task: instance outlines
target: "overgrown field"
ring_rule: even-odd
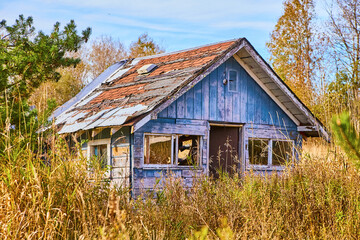
[[[53,139],[52,152],[48,152],[52,163],[45,162],[26,145],[22,136],[8,138],[7,147],[0,157],[0,239],[173,239],[212,239],[220,237],[222,239],[301,239],[315,238],[357,239],[360,235],[360,174],[352,164],[336,148],[318,143],[312,143],[305,147],[302,161],[279,176],[260,177],[249,174],[241,178],[231,178],[224,176],[216,182],[206,178],[199,179],[192,190],[182,188],[181,179],[168,179],[165,190],[159,191],[156,198],[145,198],[131,201],[127,191],[112,188],[100,180],[102,172],[96,171],[91,175],[87,174],[85,160],[73,160],[79,157],[69,155],[61,139]]]

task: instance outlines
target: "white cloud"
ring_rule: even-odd
[[[183,0],[179,1],[173,0],[154,0],[150,1],[140,0],[89,0],[85,1],[67,0],[13,0],[0,3],[0,18],[7,19],[10,24],[21,14],[34,17],[35,28],[49,32],[56,21],[66,24],[70,19],[74,19],[79,29],[83,29],[88,26],[93,28],[93,37],[101,35],[110,35],[121,40],[126,44],[136,39],[142,32],[147,32],[157,40],[166,43],[170,50],[174,50],[239,37],[257,35],[256,39],[264,46],[268,36],[282,12],[282,0],[226,0],[220,1],[198,0]]]

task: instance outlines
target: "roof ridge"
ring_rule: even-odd
[[[206,44],[199,46],[176,51],[165,53],[163,53],[147,56],[142,57],[134,58],[133,61],[139,61],[141,60],[154,58],[161,57],[165,56],[170,55],[176,54],[193,50],[198,49],[205,47],[211,46],[223,43],[235,41],[242,39],[244,38],[233,38],[228,40],[216,42],[214,43]]]

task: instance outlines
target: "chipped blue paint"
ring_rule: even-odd
[[[240,123],[259,124],[290,128],[296,128],[296,125],[288,116],[247,73],[236,61],[234,58],[231,58],[216,69],[209,75],[178,99],[172,104],[161,112],[157,117],[162,118],[194,119],[233,123]],[[236,70],[238,74],[237,91],[229,91],[228,86],[223,83],[224,78],[227,78],[226,73],[229,69]]]

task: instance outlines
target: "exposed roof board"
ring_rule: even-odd
[[[94,88],[78,101],[69,108],[57,115],[55,124],[61,127],[58,133],[67,133],[100,127],[121,125],[131,119],[150,111],[160,102],[170,94],[179,88],[204,67],[231,47],[237,40],[230,40],[232,41],[223,42],[168,54],[164,54],[129,60],[116,70],[121,73],[114,77],[109,76],[101,81],[101,85]],[[148,64],[155,64],[158,66],[148,74],[144,75],[139,75],[137,70]]]

